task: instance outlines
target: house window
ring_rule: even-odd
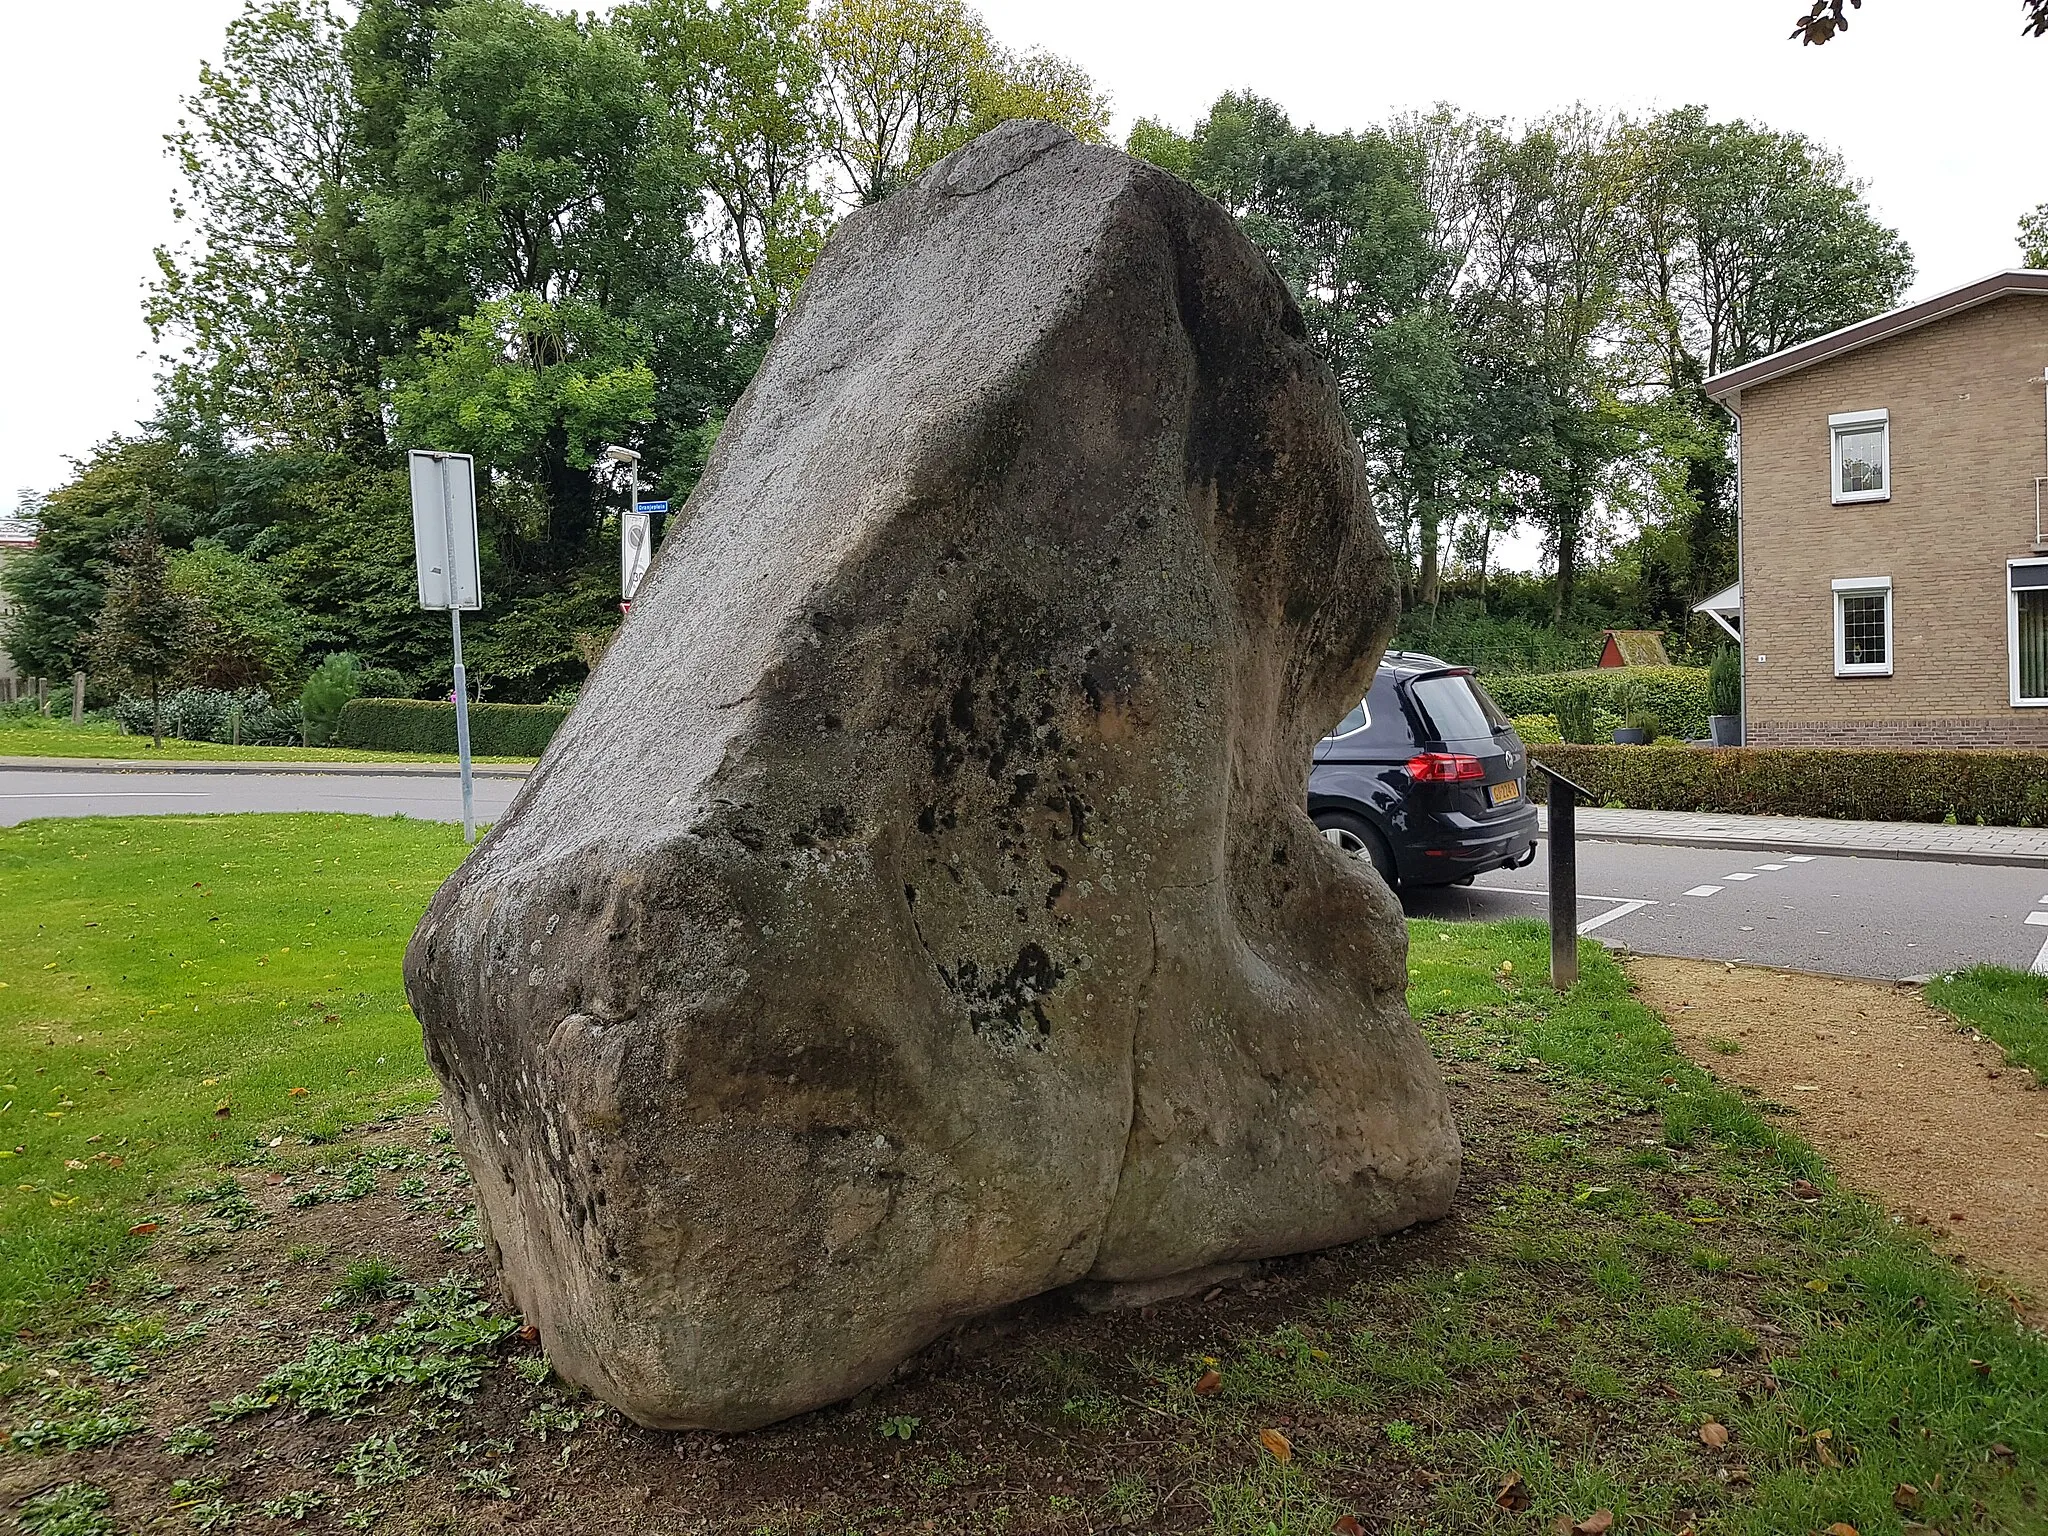
[[[1837,676],[1890,675],[1892,671],[1891,579],[1885,576],[1837,579],[1833,583],[1835,615],[1835,671]]]
[[[1889,500],[1890,480],[1888,410],[1877,410],[1830,415],[1833,503],[1838,504]]]
[[[2010,663],[2010,702],[2016,706],[2048,706],[2048,560],[2017,560],[2008,562],[2008,644]]]

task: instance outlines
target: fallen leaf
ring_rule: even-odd
[[[84,1161],[76,1159],[67,1159],[64,1166],[68,1171],[82,1171],[88,1166]]]
[[[1968,1363],[1971,1369],[1981,1376],[1988,1376],[1991,1372],[1991,1366],[1988,1361],[1972,1358]]]
[[[526,1324],[518,1330],[517,1336],[522,1342],[529,1343],[537,1342],[539,1335],[539,1331],[536,1325]]]
[[[1989,1454],[1993,1459],[2009,1460],[2014,1459],[2015,1453],[2010,1446],[2002,1442],[1994,1442],[1989,1449]]]
[[[1603,1536],[1613,1528],[1615,1521],[1614,1515],[1611,1509],[1601,1508],[1571,1527],[1576,1536]]]
[[[1715,1449],[1723,1448],[1730,1442],[1730,1431],[1718,1421],[1710,1420],[1701,1425],[1698,1438],[1706,1445]]]
[[[1203,1372],[1194,1384],[1193,1390],[1197,1396],[1208,1396],[1218,1391],[1222,1383],[1221,1374],[1216,1370],[1210,1369]]]
[[[1914,1485],[1902,1482],[1896,1486],[1892,1498],[1895,1509],[1902,1512],[1909,1512],[1918,1508],[1921,1498],[1919,1489]]]
[[[290,1088],[288,1096],[295,1098],[308,1096],[309,1092],[307,1088],[300,1086]]]
[[[1519,1513],[1527,1510],[1531,1505],[1532,1497],[1520,1473],[1510,1473],[1496,1491],[1495,1503],[1508,1513]]]
[[[1332,1528],[1332,1536],[1364,1536],[1364,1528],[1355,1515],[1345,1514],[1336,1521]]]
[[[227,1118],[232,1114],[231,1106],[228,1100],[223,1099],[217,1105],[214,1111],[215,1118]]]
[[[1261,1444],[1283,1465],[1291,1462],[1293,1451],[1291,1441],[1277,1429],[1270,1428],[1261,1430],[1258,1437]]]
[[[1827,1536],[1860,1536],[1860,1533],[1856,1527],[1846,1522],[1836,1522],[1827,1527]]]
[[[159,1228],[159,1223],[154,1221],[145,1221],[131,1226],[128,1234],[140,1236],[154,1234]]]

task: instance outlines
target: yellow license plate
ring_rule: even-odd
[[[1489,793],[1492,803],[1497,806],[1512,802],[1520,798],[1521,790],[1519,783],[1514,780],[1489,786]]]

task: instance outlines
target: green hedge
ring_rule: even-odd
[[[1638,809],[1900,821],[2026,826],[2048,826],[2048,752],[2017,750],[1641,747],[1556,744],[1532,747],[1532,755],[1589,790],[1595,803]],[[1530,791],[1540,799],[1543,775],[1531,775]]]
[[[1556,714],[1559,694],[1575,684],[1590,687],[1597,708],[1624,715],[1620,694],[1626,683],[1634,682],[1645,694],[1644,707],[1656,715],[1665,733],[1694,738],[1707,736],[1710,707],[1707,668],[1663,667],[1594,668],[1568,672],[1483,677],[1485,687],[1507,715]]]
[[[453,702],[359,698],[351,700],[342,707],[334,738],[342,746],[354,749],[453,755],[457,750],[455,710]],[[570,711],[564,706],[477,703],[469,706],[469,718],[472,754],[479,757],[538,757]]]

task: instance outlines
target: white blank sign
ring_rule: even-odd
[[[470,455],[414,450],[408,453],[420,605],[425,609],[475,611],[482,607],[473,465]]]

